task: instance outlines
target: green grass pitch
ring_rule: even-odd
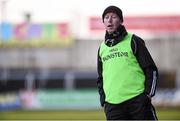
[[[29,111],[25,111],[19,110],[17,111],[12,111],[0,112],[0,120],[105,120],[105,116],[103,110],[63,110],[49,110]],[[157,115],[159,120],[180,120],[180,109],[171,109],[173,108],[167,109],[168,108],[164,109],[156,109],[157,111]]]

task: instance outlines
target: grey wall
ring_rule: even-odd
[[[0,67],[1,69],[6,68],[51,68],[60,69],[81,70],[85,71],[88,70],[96,70],[96,64],[97,54],[98,48],[101,42],[102,41],[94,40],[76,40],[74,44],[71,46],[67,48],[60,47],[58,48],[5,48],[1,48],[0,51]],[[180,42],[179,38],[166,38],[162,39],[160,38],[156,38],[154,39],[145,41],[146,45],[150,52],[158,67],[163,70],[178,70],[180,66]]]

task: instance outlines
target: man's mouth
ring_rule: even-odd
[[[113,27],[113,25],[108,25],[108,27]]]

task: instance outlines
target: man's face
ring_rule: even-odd
[[[110,12],[106,14],[104,18],[104,24],[106,29],[109,34],[114,33],[112,32],[116,31],[120,24],[122,24],[121,20],[120,19],[117,15],[117,14]]]

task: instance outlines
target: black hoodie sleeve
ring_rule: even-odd
[[[102,63],[101,59],[99,55],[99,50],[101,49],[98,50],[97,63],[97,69],[98,73],[97,82],[98,91],[100,95],[100,101],[102,108],[104,106],[105,100],[105,94],[103,88],[103,83],[102,68]]]
[[[136,56],[137,60],[145,75],[145,94],[151,97],[153,97],[155,94],[157,82],[158,74],[158,70],[148,50],[145,45],[145,42],[139,37],[135,35],[133,35],[131,43],[131,46],[135,56]]]

